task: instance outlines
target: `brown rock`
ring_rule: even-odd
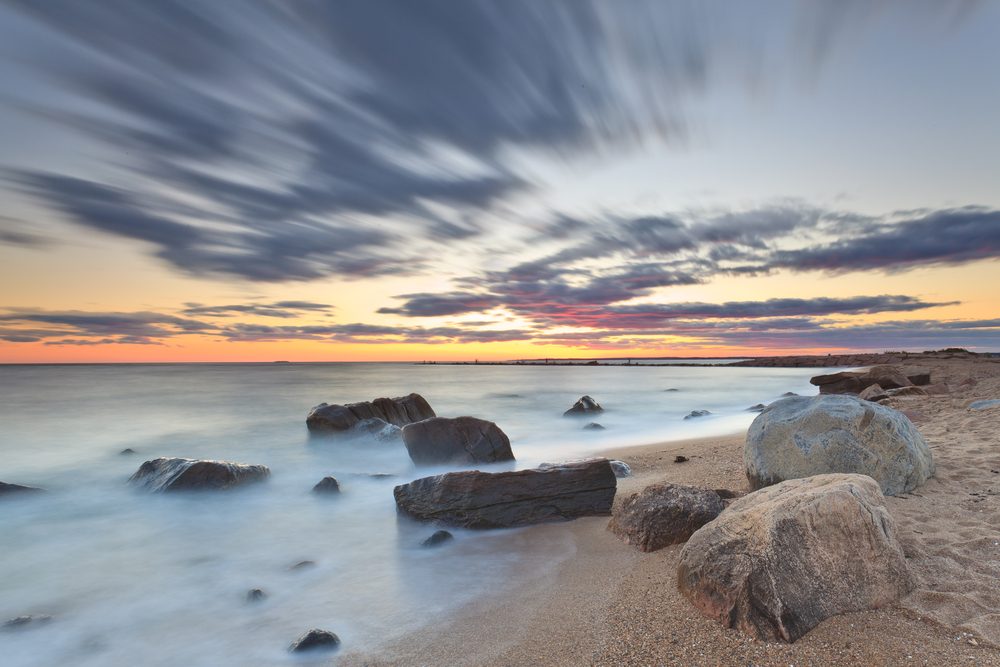
[[[893,389],[886,390],[886,394],[891,397],[910,396],[927,396],[928,392],[924,388],[915,386],[909,386]]]
[[[878,384],[870,385],[860,392],[859,397],[861,399],[876,402],[888,398],[889,394]]]
[[[323,403],[313,408],[307,417],[307,427],[313,431],[345,431],[352,428],[359,422],[370,419],[379,419],[396,426],[401,426],[425,419],[435,417],[435,412],[420,394],[412,393],[404,397],[388,398],[378,398],[370,402],[363,402],[344,405],[331,405]]]
[[[951,393],[951,388],[947,383],[939,382],[940,383],[929,384],[922,386],[923,390],[930,395],[942,395]]]
[[[613,533],[625,542],[636,546],[642,551],[649,552],[658,550],[670,545],[684,542],[698,529],[718,516],[725,507],[722,499],[715,491],[689,486],[667,483],[649,485],[640,492],[632,494],[616,507],[608,527]]]
[[[423,478],[394,488],[394,494],[398,509],[403,513],[419,520],[435,521],[450,526],[487,529],[520,526],[538,523],[572,519],[585,516],[610,514],[616,489],[616,478],[607,459],[595,459],[548,468],[494,473],[476,471],[464,471]]]
[[[913,385],[922,386],[930,384],[931,378],[931,374],[930,370],[922,368],[912,368],[908,369],[904,369],[903,374]]]
[[[508,437],[495,423],[472,417],[445,418],[435,417],[404,426],[402,431],[403,441],[413,462],[421,465],[451,463],[490,463],[514,460]]]
[[[898,367],[887,365],[878,365],[871,368],[860,379],[865,386],[876,383],[886,390],[910,386],[914,384],[903,373]]]
[[[820,394],[853,393],[859,393],[864,387],[860,379],[863,373],[846,371],[836,373],[816,376],[810,379],[810,383],[819,387]]]
[[[838,614],[890,606],[913,587],[891,515],[887,511],[878,485],[868,476],[850,474],[832,474],[788,481],[750,494],[732,503],[717,519],[694,533],[681,551],[677,580],[682,593],[705,615],[759,639],[793,642],[825,619]]]
[[[269,469],[262,465],[250,465],[221,461],[183,459],[185,458],[160,458],[144,462],[128,482],[154,492],[196,490],[222,490],[267,479],[270,474]]]

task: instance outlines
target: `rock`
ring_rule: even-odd
[[[381,442],[398,442],[401,438],[401,427],[387,422],[379,418],[370,418],[359,421],[346,431],[347,434],[363,437],[369,437]]]
[[[931,378],[931,374],[930,370],[921,368],[914,368],[910,369],[904,369],[902,373],[913,385],[922,386],[930,384]]]
[[[919,411],[915,410],[900,410],[901,413],[906,416],[909,420],[915,424],[924,422],[927,419],[925,414]]]
[[[421,546],[429,548],[439,546],[454,539],[454,536],[448,530],[438,530],[422,542]]]
[[[153,492],[200,490],[223,490],[250,483],[266,480],[270,474],[269,468],[262,465],[250,465],[221,461],[184,459],[185,458],[159,458],[144,462],[128,482]]]
[[[265,599],[267,595],[259,588],[255,588],[248,591],[246,595],[246,602],[253,603],[261,601]]]
[[[603,412],[603,408],[589,395],[585,395],[578,399],[574,405],[568,410],[564,412],[564,416],[575,416],[599,413]]]
[[[4,495],[13,494],[32,493],[43,492],[41,488],[9,483],[0,482],[0,496]]]
[[[676,455],[674,459],[674,463],[684,463],[689,461],[689,458],[683,455]]]
[[[707,416],[711,414],[708,410],[694,410],[684,417],[685,421],[686,420]]]
[[[388,398],[378,398],[370,402],[362,402],[344,405],[331,405],[322,403],[311,410],[307,417],[307,427],[313,431],[347,431],[363,420],[378,419],[390,424],[401,427],[408,424],[437,416],[424,398],[418,394],[412,393],[404,397]]]
[[[927,384],[922,386],[923,390],[929,395],[942,395],[951,393],[951,387],[946,383],[940,382],[942,383]]]
[[[605,430],[605,427],[599,423],[595,422],[590,422],[582,428],[585,430]]]
[[[721,499],[726,500],[737,498],[743,494],[727,489],[715,489],[714,491]]]
[[[644,552],[656,551],[670,545],[684,542],[697,530],[720,514],[726,507],[718,494],[711,490],[669,483],[650,485],[640,492],[632,494],[616,507],[608,527],[615,535],[628,544],[634,545]]]
[[[854,372],[845,371],[835,373],[816,376],[810,379],[810,383],[819,387],[820,394],[859,393],[864,387],[860,379],[863,374],[858,372]]]
[[[907,386],[898,388],[886,390],[886,394],[891,397],[920,396],[927,396],[928,392],[924,388],[915,386]]]
[[[413,462],[419,465],[444,464],[490,463],[514,460],[508,437],[495,423],[472,417],[445,418],[437,417],[406,425],[403,429],[403,442]]]
[[[761,403],[759,403],[746,409],[746,411],[755,412],[759,412],[763,411],[767,406]]]
[[[877,383],[885,390],[911,386],[915,384],[909,380],[898,367],[887,365],[878,365],[870,368],[861,379],[862,383],[866,386]]]
[[[783,398],[795,396],[798,396],[798,394],[794,392],[789,392],[782,393],[781,397]]]
[[[25,615],[12,618],[3,623],[2,628],[6,630],[15,630],[24,628],[28,626],[44,624],[52,621],[52,616],[43,614],[39,615]]]
[[[134,449],[130,448],[126,448],[122,450],[121,450],[119,454],[122,455],[133,455],[137,453]]]
[[[619,460],[611,460],[609,461],[616,478],[621,478],[630,477],[632,473],[630,466],[624,462]]]
[[[676,388],[669,388],[664,390],[666,392],[677,392],[680,390]]]
[[[980,400],[970,403],[968,407],[973,410],[983,410],[996,407],[1000,407],[1000,399],[987,399],[985,400]]]
[[[335,478],[331,476],[325,477],[313,487],[312,491],[317,494],[332,495],[340,494],[341,491],[339,483]]]
[[[897,541],[895,525],[876,482],[865,475],[833,474],[792,480],[752,493],[733,502],[718,518],[694,533],[679,554],[678,583],[680,590],[703,614],[759,639],[793,642],[825,619],[838,614],[891,606],[913,587],[902,549]]]
[[[878,383],[870,385],[860,392],[859,399],[875,402],[888,398],[889,395]]]
[[[288,568],[290,572],[291,571],[299,571],[312,568],[316,566],[315,561],[309,560],[304,560],[296,563]]]
[[[394,495],[398,509],[403,513],[419,520],[436,521],[446,525],[470,528],[503,528],[610,513],[616,489],[616,479],[609,461],[604,458],[543,468],[493,473],[477,471],[464,471],[423,478],[395,487]]]
[[[337,648],[341,643],[339,637],[335,634],[326,630],[316,629],[311,629],[293,642],[288,650],[295,653],[317,650],[332,650]]]
[[[845,395],[820,395],[812,397],[794,397],[774,402],[754,420],[748,431],[744,451],[746,473],[752,489],[757,489],[789,479],[829,473],[852,473],[867,474],[877,480],[886,495],[895,495],[915,489],[934,473],[933,457],[922,435],[903,414],[888,407]]]

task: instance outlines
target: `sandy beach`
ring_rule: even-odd
[[[911,494],[886,498],[917,587],[894,608],[842,615],[826,620],[793,645],[755,641],[701,616],[676,589],[676,567],[682,544],[645,554],[617,540],[607,529],[608,518],[599,517],[524,529],[517,536],[530,551],[532,542],[557,535],[573,540],[576,555],[541,575],[530,572],[448,618],[435,620],[421,631],[395,640],[377,654],[344,653],[339,664],[356,665],[1000,665],[1000,406],[976,411],[968,407],[976,400],[1000,398],[1000,361],[953,359],[920,363],[932,371],[932,382],[948,384],[948,394],[890,398],[890,406],[906,411],[927,439],[937,462],[937,475]],[[607,453],[630,464],[635,475],[620,481],[616,502],[651,483],[665,481],[744,492],[749,491],[743,471],[743,433],[725,437],[656,444]],[[686,463],[674,463],[677,454],[689,457]]]

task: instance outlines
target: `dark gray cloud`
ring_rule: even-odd
[[[44,340],[59,345],[63,340],[72,341],[66,344],[118,343],[123,344],[158,344],[167,339],[189,334],[209,333],[212,329],[211,325],[201,321],[175,315],[144,311],[133,312],[37,311],[14,309],[0,314],[0,338],[9,342],[35,342]]]
[[[206,305],[195,303],[189,303],[181,312],[186,315],[190,315],[210,317],[231,317],[237,315],[251,315],[285,319],[297,317],[310,313],[330,313],[334,308],[330,305],[306,301],[285,300],[268,303],[232,304],[224,305]]]

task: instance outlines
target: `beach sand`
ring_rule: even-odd
[[[1000,398],[1000,363],[983,360],[943,360],[919,365],[931,368],[933,382],[947,382],[954,390],[949,394],[891,399],[891,406],[908,412],[930,444],[938,467],[935,477],[909,495],[886,499],[917,584],[914,591],[893,608],[842,615],[826,620],[793,645],[755,641],[701,616],[676,589],[676,566],[682,544],[645,555],[619,541],[606,530],[608,518],[598,517],[528,528],[518,534],[529,550],[534,538],[566,536],[575,544],[576,554],[546,573],[510,582],[509,586],[386,646],[376,654],[343,653],[339,665],[992,665],[1000,665],[1000,407],[973,411],[967,406],[975,400]],[[617,501],[650,483],[665,481],[748,492],[742,464],[743,434],[726,437],[657,444],[607,453],[632,465],[634,476],[620,481]],[[686,463],[673,463],[677,453],[689,457]]]

